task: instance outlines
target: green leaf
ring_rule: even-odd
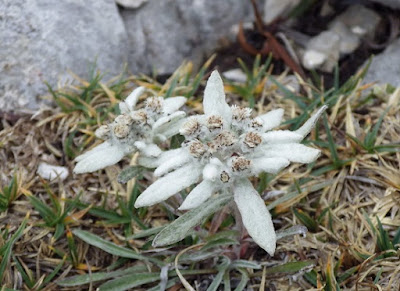
[[[240,243],[235,239],[227,238],[221,238],[219,239],[213,240],[206,243],[201,249],[202,251],[207,250],[212,248],[229,246],[230,245],[236,245]]]
[[[385,116],[390,108],[389,106],[382,114],[373,128],[372,131],[367,134],[364,140],[364,144],[365,146],[368,150],[370,152],[372,151],[375,145],[377,135],[380,127],[383,121],[384,116]]]
[[[295,215],[307,228],[309,230],[312,232],[316,232],[317,231],[319,226],[317,221],[308,215],[309,214],[303,211],[304,210],[294,208],[293,211]]]
[[[65,287],[70,287],[83,285],[91,282],[95,282],[126,275],[130,274],[141,273],[147,273],[147,267],[143,265],[139,266],[135,266],[121,270],[119,270],[112,272],[101,272],[89,274],[73,276],[69,277],[57,282],[58,285]]]
[[[172,244],[177,242],[183,239],[192,228],[199,224],[210,215],[217,211],[229,202],[232,198],[231,194],[226,195],[220,195],[211,198],[204,203],[198,207],[184,214],[167,226],[157,235],[153,241],[153,246],[157,247]]]
[[[126,183],[132,179],[140,175],[141,175],[144,170],[144,168],[140,166],[130,166],[121,171],[121,173],[119,174],[117,179],[119,183],[125,184]]]
[[[291,274],[295,273],[302,272],[309,270],[315,266],[315,262],[311,261],[300,261],[296,262],[291,262],[284,264],[272,267],[266,269],[266,273],[269,274]]]
[[[340,160],[337,151],[336,144],[334,140],[328,123],[328,118],[327,120],[326,114],[324,114],[323,119],[323,121],[327,136],[328,140],[328,147],[331,153],[331,157],[333,162],[335,166],[339,165]]]
[[[246,286],[249,279],[248,273],[243,269],[239,269],[239,271],[242,275],[241,281],[240,281],[238,285],[234,290],[235,291],[240,291],[244,290],[244,289]]]
[[[143,238],[148,237],[154,235],[158,233],[163,229],[166,227],[164,226],[158,226],[160,227],[156,227],[140,231],[134,234],[127,237],[125,238],[128,240]]]
[[[236,260],[231,264],[231,268],[244,268],[257,269],[261,269],[261,265],[258,263],[246,260]]]
[[[3,280],[4,272],[7,266],[11,256],[12,252],[12,248],[16,241],[21,237],[26,226],[28,219],[28,215],[22,222],[18,229],[17,230],[0,250],[1,250],[0,254],[2,258],[1,260],[0,267],[0,281],[2,281]]]
[[[148,261],[152,262],[158,265],[162,265],[165,263],[156,259],[139,254],[132,250],[115,244],[89,232],[80,229],[76,229],[71,232],[75,235],[82,240],[89,244],[99,248],[108,253],[121,257],[141,260]]]
[[[49,226],[53,226],[55,221],[57,220],[57,216],[51,208],[46,205],[46,204],[36,197],[34,196],[29,196],[30,203],[34,206],[35,209],[39,212],[41,216]]]
[[[295,235],[300,234],[304,235],[306,234],[308,230],[307,227],[306,227],[302,225],[296,225],[284,230],[282,230],[276,231],[276,239],[279,240],[286,237]]]
[[[384,229],[378,217],[377,216],[378,229],[377,238],[377,242],[378,246],[381,251],[394,250],[394,247],[391,241],[390,241],[388,232]]]

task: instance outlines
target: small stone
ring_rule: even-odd
[[[264,11],[264,22],[269,23],[276,19],[277,17],[282,16],[288,15],[293,8],[300,3],[300,0],[267,0],[266,2],[265,0]]]
[[[240,69],[234,69],[223,72],[222,75],[227,79],[236,82],[240,83],[244,83],[247,81],[247,77],[245,73]]]
[[[62,181],[66,179],[68,177],[69,173],[68,169],[65,167],[51,165],[47,163],[43,162],[41,162],[38,167],[37,172],[38,175],[44,179],[52,181],[53,180],[58,178]]]
[[[373,82],[378,82],[381,84],[390,84],[395,87],[400,87],[400,37],[391,44],[381,53],[375,56],[372,61],[370,65],[369,69],[363,81],[365,84]],[[363,67],[369,62],[367,60]]]
[[[357,35],[350,31],[350,30],[345,24],[340,21],[333,21],[329,26],[330,30],[339,35],[340,39],[340,53],[343,54],[349,54],[356,50],[357,48],[360,44],[360,39]]]
[[[343,23],[344,25],[348,27],[351,32],[359,36],[369,35],[373,36],[377,26],[380,22],[381,18],[378,13],[361,5],[357,4],[351,6],[343,13],[337,17],[334,21],[338,21]]]
[[[303,65],[308,69],[312,69],[319,68],[324,71],[331,72],[335,66],[339,59],[340,51],[340,37],[335,32],[331,31],[324,31],[311,39],[307,45],[306,51],[303,56],[302,61]]]

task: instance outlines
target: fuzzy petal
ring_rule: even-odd
[[[92,149],[80,155],[75,158],[75,161],[78,162],[93,154],[97,151],[101,151],[110,147],[111,145],[111,143],[107,141],[104,142],[96,146]]]
[[[159,179],[149,186],[137,199],[134,206],[137,208],[146,206],[150,206],[165,200],[182,190],[197,182],[201,175],[201,167],[190,165],[186,166],[178,169]]]
[[[172,97],[165,99],[164,100],[163,110],[164,114],[171,114],[178,110],[178,109],[184,105],[188,98],[180,96],[178,97]]]
[[[173,158],[169,159],[163,163],[154,171],[154,175],[160,177],[158,176],[162,176],[175,169],[178,168],[191,161],[192,159],[191,155],[187,152],[185,152]]]
[[[279,157],[273,158],[267,158],[261,157],[263,158],[253,159],[252,162],[252,173],[256,175],[263,172],[275,174],[277,173],[290,164],[290,161],[287,159]]]
[[[128,112],[133,111],[140,96],[144,93],[145,89],[144,87],[139,87],[135,89],[131,92],[131,93],[124,101],[119,104],[119,109],[120,107],[121,114],[126,113],[130,113]]]
[[[310,118],[305,122],[303,126],[302,126],[297,130],[294,132],[302,136],[303,138],[309,134],[312,129],[315,125],[318,120],[323,113],[328,107],[327,105],[324,105]]]
[[[179,208],[179,210],[187,210],[198,207],[200,205],[213,195],[212,194],[216,192],[218,187],[215,182],[208,180],[204,180],[199,184],[191,191],[182,204]]]
[[[177,111],[179,112],[175,112],[170,115],[161,117],[154,123],[152,127],[153,131],[158,132],[160,132],[160,129],[165,128],[170,124],[177,120],[181,119],[186,116],[186,113],[182,111]]]
[[[303,138],[303,136],[295,132],[290,131],[286,130],[278,130],[276,131],[270,131],[263,134],[262,135],[264,142],[268,144],[293,143],[296,143],[301,141]]]
[[[272,256],[273,256],[276,248],[276,236],[270,213],[267,208],[264,201],[253,187],[249,180],[245,179],[242,179],[236,183],[234,190],[234,199],[241,214],[243,223],[249,234],[257,244]]]
[[[139,156],[137,160],[138,165],[151,169],[153,169],[159,166],[160,164],[159,158],[155,158],[149,157]]]
[[[177,149],[171,150],[163,152],[162,152],[160,156],[156,158],[149,157],[139,156],[138,160],[138,164],[144,167],[149,168],[156,168],[164,163],[169,162],[167,161],[172,160],[188,152],[187,151],[187,150],[183,148],[179,148]]]
[[[216,158],[212,158],[208,164],[204,166],[203,171],[203,179],[208,180],[214,181],[219,178],[223,165],[221,161],[220,160]]]
[[[174,121],[166,127],[160,127],[159,130],[164,137],[169,138],[179,133],[180,128],[185,124],[187,120],[186,118],[182,118],[182,119]]]
[[[262,123],[263,123],[263,127],[262,129],[264,132],[272,129],[280,125],[283,117],[284,111],[283,109],[276,109],[264,114],[257,117],[255,118],[257,119],[261,119]]]
[[[162,151],[157,145],[153,144],[147,144],[141,141],[138,141],[133,144],[138,148],[138,149],[143,156],[150,157],[158,157],[162,152]]]
[[[231,124],[232,114],[230,106],[226,103],[225,96],[224,88],[222,80],[218,72],[214,70],[208,80],[204,93],[204,98],[203,102],[204,112],[206,116],[214,115],[218,115],[222,116],[228,127]]]
[[[125,156],[125,151],[120,147],[116,145],[112,145],[108,143],[107,147],[104,146],[99,150],[95,148],[86,154],[85,158],[80,160],[76,165],[73,171],[77,174],[97,171],[98,170],[117,163]]]
[[[276,157],[280,157],[285,158],[292,162],[305,163],[309,163],[313,162],[317,159],[320,154],[320,150],[314,148],[308,147],[304,145],[295,143],[291,143],[287,144],[278,144],[268,145],[263,147],[263,157],[268,158]]]

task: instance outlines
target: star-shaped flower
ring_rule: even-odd
[[[275,174],[293,162],[304,163],[310,163],[316,160],[320,153],[318,149],[308,147],[300,143],[311,130],[318,119],[327,107],[323,105],[302,127],[295,131],[282,130],[270,131],[281,123],[283,115],[283,109],[278,109],[251,119],[251,108],[230,107],[226,102],[222,80],[218,72],[214,71],[211,75],[205,88],[203,104],[204,108],[204,115],[197,115],[189,118],[179,131],[186,139],[181,148],[165,152],[156,159],[150,159],[142,158],[142,163],[152,167],[156,167],[154,174],[160,178],[146,189],[137,199],[135,207],[150,206],[166,199],[184,189],[200,181],[187,197],[181,206],[181,211],[198,207],[215,193],[231,193],[241,214],[244,226],[253,240],[272,256],[276,247],[276,236],[270,214],[264,202],[252,185],[248,178],[264,172]]]
[[[162,151],[155,143],[166,141],[165,140],[178,133],[186,114],[182,111],[177,111],[186,101],[186,97],[173,97],[165,99],[161,97],[150,97],[146,99],[144,108],[136,110],[134,109],[140,97],[145,91],[145,87],[137,87],[119,106],[121,114],[116,117],[112,123],[99,127],[94,134],[98,137],[106,141],[76,158],[77,163],[74,169],[74,173],[80,173],[93,172],[119,162],[126,155],[139,151],[142,156],[147,157],[158,157]]]

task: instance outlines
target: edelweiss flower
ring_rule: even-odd
[[[177,111],[186,101],[186,97],[174,97],[165,99],[161,97],[151,97],[146,99],[144,109],[134,110],[139,98],[146,89],[142,87],[138,87],[124,101],[119,104],[121,115],[117,116],[111,124],[103,125],[96,130],[95,135],[105,141],[101,144],[81,155],[76,158],[77,163],[74,169],[74,173],[79,173],[92,172],[114,164],[118,162],[126,155],[138,151],[145,157],[157,157],[161,154],[161,150],[155,143],[164,141],[178,133],[186,114],[182,111]]]
[[[199,206],[215,193],[232,193],[243,220],[243,224],[254,241],[273,256],[276,245],[276,236],[270,214],[264,202],[247,178],[265,172],[274,174],[288,166],[290,162],[307,163],[315,161],[321,152],[317,149],[307,147],[300,143],[311,130],[318,119],[327,107],[323,107],[300,128],[294,132],[286,130],[269,131],[281,123],[283,109],[278,109],[252,119],[250,108],[229,107],[225,100],[225,95],[222,81],[217,71],[214,71],[210,77],[205,88],[203,104],[205,114],[192,117],[184,124],[180,131],[186,138],[182,148],[169,151],[162,154],[155,162],[148,159],[144,161],[149,166],[157,167],[154,174],[162,177],[146,189],[137,199],[135,207],[149,206],[164,200],[197,182],[201,181],[190,193],[181,206],[181,210],[191,209]]]

